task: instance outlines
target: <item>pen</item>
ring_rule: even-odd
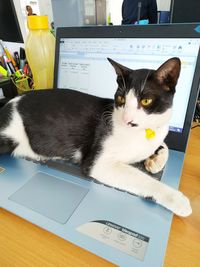
[[[6,62],[11,72],[11,74],[14,74],[15,73],[15,69],[13,65],[11,60],[9,59],[8,58],[7,62]]]
[[[1,52],[0,57],[0,64],[3,65],[1,66],[5,68],[6,67],[4,62],[3,55]]]
[[[14,55],[15,61],[17,65],[18,69],[20,65],[20,61],[19,54],[16,50],[14,53]]]
[[[28,64],[26,62],[23,69],[23,72],[26,76],[28,72]]]
[[[18,70],[17,64],[16,63],[9,51],[4,44],[2,40],[0,40],[0,44],[2,47],[8,59],[10,59],[16,71],[17,70]]]
[[[25,49],[21,47],[20,48],[20,69],[24,70],[23,69],[25,64],[26,55],[25,54]]]
[[[18,79],[24,78],[22,77],[24,76],[21,70],[19,68],[19,70],[15,72],[15,77]]]
[[[8,75],[11,75],[12,73],[9,67],[7,62],[8,60],[8,59],[6,55],[3,55],[3,57],[6,69],[7,69]]]

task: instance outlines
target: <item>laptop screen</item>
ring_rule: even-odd
[[[168,59],[172,57],[179,57],[181,61],[181,72],[176,89],[173,108],[173,114],[170,123],[170,132],[179,133],[183,133],[185,120],[195,72],[198,57],[200,40],[199,36],[195,38],[188,36],[187,38],[181,37],[163,36],[151,38],[144,37],[128,36],[119,37],[114,36],[104,37],[95,35],[87,37],[77,35],[73,36],[61,36],[59,39],[59,51],[56,57],[58,57],[57,64],[57,75],[56,88],[71,89],[76,90],[97,96],[109,98],[113,98],[117,87],[115,71],[107,59],[108,57],[127,67],[134,69],[147,68],[152,69],[156,69]],[[136,26],[138,31],[140,27]],[[132,27],[132,32],[135,27]],[[119,29],[123,27],[117,27]]]

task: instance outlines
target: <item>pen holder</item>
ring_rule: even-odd
[[[23,94],[23,93],[31,90],[30,86],[29,88],[28,77],[26,77],[15,81],[15,86],[16,84],[17,90],[19,95]]]

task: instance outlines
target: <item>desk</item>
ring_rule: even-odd
[[[114,265],[48,232],[0,208],[0,267],[87,267],[110,267]],[[197,267],[200,263],[200,128],[198,127],[191,130],[191,135],[188,148],[181,180],[180,188],[190,199],[193,210],[193,214],[187,218],[182,218],[174,216],[170,234],[168,246],[165,260],[164,267]]]

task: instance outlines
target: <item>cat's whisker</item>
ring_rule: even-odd
[[[141,86],[141,93],[143,91],[147,81],[148,77],[150,73],[150,70],[149,70],[146,76],[142,85]]]
[[[118,89],[122,94],[125,90],[125,88],[119,87],[118,86]]]
[[[126,86],[126,85],[123,75],[122,76],[123,84],[125,91],[127,89]]]
[[[104,123],[106,125],[110,125],[112,121],[112,112],[110,111],[106,111],[102,113],[101,119]]]

